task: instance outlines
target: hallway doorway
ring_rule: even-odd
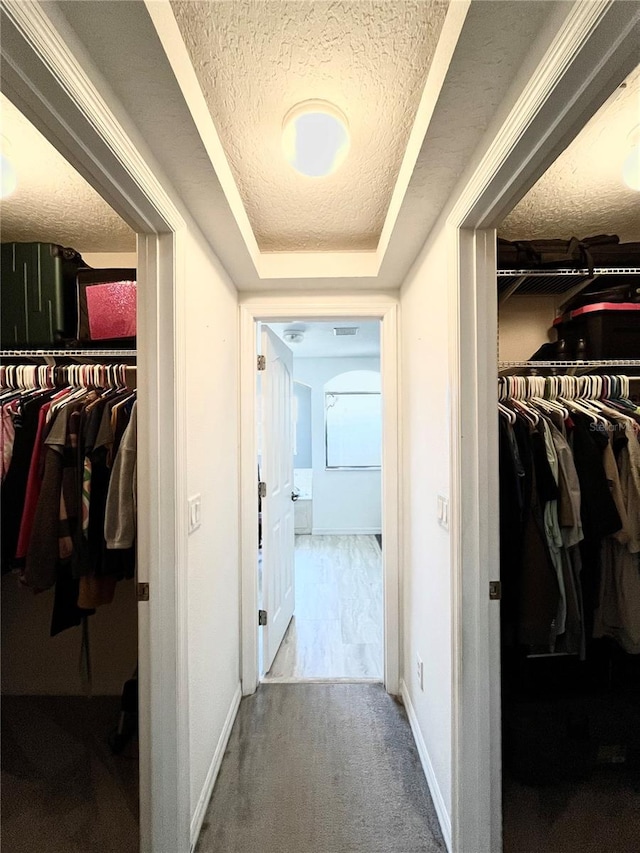
[[[330,308],[309,308],[300,296],[289,303],[287,313],[272,306],[241,306],[242,411],[243,695],[251,695],[260,681],[345,680],[382,681],[388,692],[398,693],[398,528],[397,363],[396,304],[383,300],[379,306],[353,296],[348,305],[338,298]],[[256,458],[260,469],[265,449],[256,427],[263,403],[258,396],[263,380],[259,367],[259,326],[266,327],[292,350],[306,337],[317,347],[290,369],[298,391],[291,409],[297,413],[292,470],[294,530],[289,533],[287,520],[279,530],[278,549],[285,538],[296,560],[289,577],[284,568],[288,557],[279,560],[280,586],[270,576],[267,533],[274,534],[263,499],[260,514],[256,505]],[[272,632],[263,661],[263,636],[268,636],[269,608],[262,606],[274,589],[291,587],[295,603],[274,649]],[[321,331],[343,347],[334,353],[317,350]],[[259,491],[268,494],[270,488],[260,475]],[[312,412],[303,411],[305,392]],[[256,553],[263,557],[256,570]],[[361,350],[353,351],[354,338]]]
[[[259,492],[258,584],[261,620],[259,643],[261,680],[290,681],[316,679],[383,679],[383,602],[382,565],[381,454],[382,443],[379,320],[353,320],[348,322],[296,321],[257,324],[261,358],[257,388],[257,413]]]

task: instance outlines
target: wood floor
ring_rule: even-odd
[[[295,614],[272,666],[263,680],[284,682],[310,678],[360,678],[383,679],[383,638],[382,553],[374,535],[330,536],[298,535],[296,539],[295,566],[296,601]]]

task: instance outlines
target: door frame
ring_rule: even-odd
[[[497,366],[497,337],[496,228],[637,63],[640,14],[638,4],[594,0],[588,3],[575,2],[565,15],[538,66],[474,171],[467,176],[457,201],[449,213],[446,225],[452,263],[448,274],[450,327],[451,443],[452,686],[452,851],[498,853],[502,848],[500,649],[499,604],[489,601],[489,580],[499,580]]]
[[[138,234],[138,429],[140,453],[138,457],[138,581],[150,583],[150,601],[138,603],[140,786],[140,852],[167,850],[185,853],[190,849],[189,823],[190,815],[187,656],[187,541],[186,492],[185,322],[184,315],[186,226],[183,218],[81,64],[82,50],[53,3],[2,4],[2,91]]]
[[[382,527],[384,622],[384,684],[388,693],[399,693],[400,639],[400,513],[399,498],[400,490],[398,378],[398,299],[383,294],[329,295],[322,297],[293,293],[285,296],[257,296],[245,298],[239,309],[240,335],[240,456],[241,464],[240,481],[242,642],[241,675],[243,695],[251,695],[257,688],[259,680],[258,639],[258,578],[257,574],[258,530],[256,466],[257,452],[257,345],[256,322],[285,322],[295,319],[314,321],[380,319],[381,379],[383,410],[382,484]]]

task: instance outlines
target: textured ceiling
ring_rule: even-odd
[[[525,239],[585,237],[600,234],[617,234],[622,241],[640,241],[640,193],[628,188],[622,181],[622,165],[630,150],[629,133],[640,124],[640,67],[639,65],[594,116],[580,133],[507,217],[499,230],[500,235],[508,239]]]
[[[17,173],[18,183],[15,192],[0,202],[1,238],[3,242],[52,242],[72,247],[81,252],[127,252],[136,250],[136,236],[129,227],[4,95],[0,95],[0,114],[2,135],[8,143],[8,155]]]
[[[375,357],[380,355],[380,323],[376,321],[356,321],[350,322],[302,322],[292,321],[285,323],[268,323],[269,326],[281,339],[285,330],[294,329],[304,331],[304,340],[298,343],[286,342],[296,358],[325,357]],[[359,328],[356,336],[335,336],[332,329],[337,326],[342,327],[346,326]]]
[[[332,2],[207,2],[174,0],[171,4],[226,154],[261,251],[316,251],[373,250],[377,245],[433,55],[446,13],[448,0]],[[293,105],[315,97],[336,104],[349,119],[352,146],[346,161],[336,173],[320,180],[301,177],[285,162],[281,150],[282,118]]]

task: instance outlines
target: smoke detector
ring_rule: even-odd
[[[288,329],[283,332],[283,340],[288,343],[293,343],[300,344],[304,339],[304,333],[302,330],[294,329]]]
[[[358,333],[359,327],[334,327],[333,330],[334,336],[353,336]]]

